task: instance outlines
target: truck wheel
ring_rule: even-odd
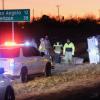
[[[26,67],[23,67],[21,71],[20,78],[21,82],[24,83],[28,81],[28,72]]]
[[[15,96],[13,88],[10,86],[8,87],[7,87],[5,95],[5,99],[3,100],[15,100]]]
[[[45,70],[45,76],[48,76],[46,77],[51,76],[51,63],[47,63]]]

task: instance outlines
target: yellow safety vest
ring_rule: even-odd
[[[56,48],[54,49],[55,53],[61,53],[61,48],[63,47],[62,44],[54,45],[56,44],[52,45]]]
[[[75,47],[73,43],[72,42],[68,44],[68,42],[67,44],[66,42],[63,48],[63,53],[65,56],[66,48],[72,48],[72,55],[74,55],[75,49]]]

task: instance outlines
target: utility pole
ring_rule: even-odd
[[[99,21],[100,19],[100,8],[99,10]]]
[[[58,18],[60,21],[60,5],[56,5],[57,8]]]
[[[34,19],[34,7],[33,9],[33,21]]]
[[[41,16],[43,16],[43,10],[41,10],[40,14],[41,12]]]
[[[4,11],[4,0],[2,0],[2,8]]]

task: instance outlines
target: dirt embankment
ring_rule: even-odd
[[[36,79],[31,81],[27,83],[21,84],[23,83],[14,84],[15,91],[16,95],[16,100],[100,100],[99,97],[100,99],[100,65],[83,65],[79,66],[74,66],[74,69],[73,67],[64,72],[63,71],[60,73],[56,73],[56,74],[52,76],[47,78],[43,77],[37,78]]]
[[[91,79],[93,78],[84,80],[78,80],[74,82],[74,85],[73,82],[68,82],[67,86],[66,84],[61,85],[63,86],[60,85],[59,88],[57,85],[56,89],[57,87],[59,91],[47,93],[44,93],[44,90],[43,93],[35,95],[34,94],[34,93],[25,94],[17,96],[16,100],[100,100],[100,77],[96,78],[98,79]],[[61,88],[62,86],[62,90]]]

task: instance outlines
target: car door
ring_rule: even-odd
[[[36,72],[36,73],[40,73],[43,72],[44,68],[44,66],[43,57],[41,56],[39,51],[35,48],[33,48],[33,58],[35,62],[35,65],[34,63],[33,65],[33,69],[34,67]],[[35,68],[34,65],[36,66]]]
[[[25,58],[23,59],[26,59],[25,62],[27,66],[28,70],[28,74],[34,74],[39,73],[39,70],[41,65],[40,58],[39,60],[40,55],[37,49],[33,47],[23,47],[23,55]]]

